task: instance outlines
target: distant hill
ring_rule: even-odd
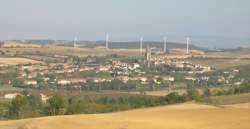
[[[110,42],[109,44],[109,48],[117,48],[134,49],[139,48],[140,44],[140,43],[135,41],[132,41],[128,42]],[[78,47],[91,48],[98,47],[102,46],[105,47],[105,41],[78,41],[77,43]],[[162,42],[154,41],[147,41],[143,42],[143,48],[146,48],[148,44],[151,47],[162,48],[163,50],[163,44]],[[170,49],[174,49],[178,48],[181,49],[186,48],[186,44],[170,42],[167,43],[167,48]],[[190,48],[192,49],[203,50],[205,49],[191,44],[190,43]],[[61,44],[59,45],[71,46],[73,45],[73,41]]]
[[[63,46],[73,46],[73,41],[61,40],[25,40],[23,41],[19,40],[15,40],[15,42],[22,43],[29,43],[33,44],[44,45],[53,44]],[[128,42],[110,42],[109,44],[109,48],[121,48],[132,49],[139,48],[140,44],[138,41],[130,41]],[[78,47],[89,48],[93,48],[103,46],[104,48],[105,44],[105,41],[77,41],[77,45]],[[145,41],[143,44],[143,48],[146,48],[148,44],[151,47],[162,48],[163,50],[163,43],[158,41]],[[186,44],[181,43],[169,42],[167,44],[167,48],[170,49],[181,49],[186,48]],[[192,49],[203,50],[205,49],[191,44],[190,43],[190,48]]]
[[[139,48],[140,44],[141,43],[133,41],[131,42],[110,42],[109,44],[109,48],[127,48],[131,49],[135,48]],[[146,41],[144,42],[143,43],[143,48],[146,48],[148,44],[150,47],[163,48],[163,44],[162,42],[152,41]],[[90,42],[84,43],[84,47],[90,47],[105,46],[105,42],[103,41],[99,41],[95,42]],[[181,48],[186,48],[186,45],[185,44],[169,42],[168,44],[167,42],[167,47],[168,49]],[[203,49],[194,45],[190,45],[190,48],[193,49]]]

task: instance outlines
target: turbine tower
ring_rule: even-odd
[[[189,42],[190,38],[188,36],[186,39],[187,48],[186,49],[186,53],[189,54]]]
[[[77,44],[77,36],[76,38],[75,36],[74,41],[73,47],[76,48],[77,47],[76,42]]]
[[[143,50],[142,51],[143,44],[143,37],[141,37],[140,40],[140,51],[142,54]]]
[[[165,35],[163,39],[164,43],[164,49],[163,47],[165,54],[167,51],[167,37]]]
[[[109,49],[109,34],[106,34],[106,49]]]

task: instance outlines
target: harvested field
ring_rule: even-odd
[[[145,91],[145,95],[152,96],[165,96],[169,94],[170,93],[175,92],[181,95],[185,94],[186,92],[187,94],[186,90],[182,89],[184,90],[166,90],[152,91]],[[134,94],[138,94],[136,95],[142,94],[138,91],[135,91],[131,92],[126,92],[124,93]]]
[[[0,64],[14,65],[21,64],[25,64],[32,63],[33,64],[42,63],[42,62],[29,59],[25,58],[0,58]]]
[[[86,129],[150,129],[250,129],[250,122],[250,108],[238,108],[230,107],[220,108],[212,106],[189,103],[185,104],[176,105],[142,109],[135,110],[115,113],[102,114],[84,115],[58,116],[30,119],[10,121],[4,121],[0,122],[0,128],[3,129]]]
[[[44,47],[38,48],[1,48],[0,50],[4,51],[8,51],[11,53],[16,53],[17,50],[20,53],[32,53],[34,54],[38,52],[41,54],[48,55],[53,55],[72,56],[78,56],[82,57],[89,56],[103,56],[107,55],[114,54],[125,56],[142,56],[139,49],[108,49],[108,50],[104,48],[74,48],[70,47],[56,46],[49,45]]]
[[[198,64],[206,66],[210,66],[217,69],[225,69],[229,68],[234,67],[245,65],[246,65],[250,64],[250,60],[242,59],[227,59],[211,58],[189,58],[191,59],[186,59],[186,61],[196,64]],[[217,63],[214,63],[215,62]]]

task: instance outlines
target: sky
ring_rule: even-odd
[[[163,36],[167,36],[169,41],[176,42],[185,42],[185,37],[191,36],[191,43],[205,47],[250,47],[250,0],[0,0],[0,39],[5,40],[20,39],[18,40],[29,39],[38,39],[71,40],[76,36],[81,40],[105,40],[105,33],[109,33],[112,41],[132,41],[139,40],[140,36],[143,36],[145,40],[161,41]]]

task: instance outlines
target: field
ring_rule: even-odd
[[[4,45],[4,47],[13,47],[11,48],[16,47],[22,47],[25,48],[23,47],[35,48],[39,48],[42,46],[40,45],[28,43],[21,43],[14,41],[7,41]]]
[[[29,59],[25,58],[0,58],[0,64],[14,65],[21,64],[26,64],[30,63],[34,64],[38,63],[42,63],[42,62]]]
[[[216,96],[210,97],[209,103],[217,105],[225,105],[232,104],[245,103],[250,102],[250,93],[247,93],[243,94],[230,95],[220,96]]]
[[[94,48],[79,48],[65,47],[61,46],[47,45],[47,46],[39,48],[17,48],[0,48],[0,50],[12,52],[10,53],[16,53],[17,51],[20,53],[31,53],[35,54],[39,52],[40,54],[49,55],[55,55],[72,56],[78,56],[82,57],[89,56],[101,56],[113,54],[121,55],[126,56],[140,56],[142,55],[139,50],[140,49],[108,49],[108,50],[102,47]]]
[[[153,108],[140,109],[136,110],[114,113],[103,114],[83,115],[61,116],[48,117],[31,119],[20,120],[10,121],[0,121],[0,129],[250,129],[250,122],[250,108],[242,107],[237,105],[237,108],[230,106],[221,108],[212,106],[189,103],[184,104],[175,105],[169,106],[165,106]]]
[[[250,64],[250,60],[244,59],[222,59],[216,58],[218,59],[214,58],[213,59],[207,58],[188,58],[190,59],[186,59],[186,61],[191,62],[195,64],[198,64],[206,66],[210,66],[217,69],[225,69],[234,67],[239,66],[246,65]],[[214,63],[215,62],[217,63]]]
[[[178,90],[165,90],[151,91],[145,91],[145,94],[151,96],[165,96],[169,94],[170,93],[175,92],[181,95],[187,93],[185,89],[182,90],[182,89]],[[131,92],[126,92],[124,93],[134,94],[138,94],[136,95],[142,94],[138,91],[135,91]]]

